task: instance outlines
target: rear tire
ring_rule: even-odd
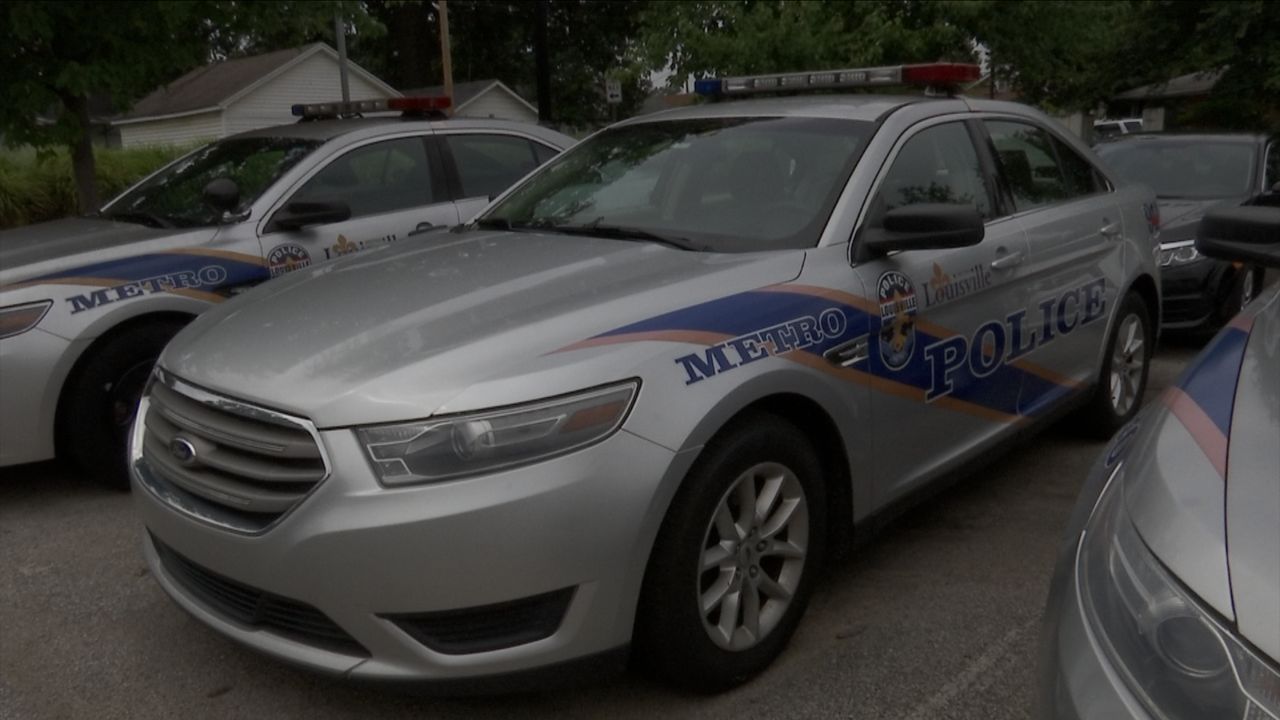
[[[742,416],[714,438],[686,477],[665,518],[649,562],[640,599],[633,642],[640,667],[668,683],[705,693],[737,686],[766,668],[783,650],[803,615],[825,550],[826,530],[825,490],[821,466],[809,440],[797,427],[774,415],[760,412]]]
[[[1092,397],[1078,416],[1078,425],[1087,435],[1106,440],[1136,415],[1141,406],[1146,387],[1154,341],[1150,310],[1138,294],[1130,292],[1122,302],[1109,335],[1099,381]]]
[[[59,415],[59,438],[66,455],[86,473],[101,484],[117,489],[127,489],[129,485],[126,451],[128,435],[143,390],[161,350],[186,323],[178,320],[159,320],[129,327],[118,332],[90,350],[91,354],[83,359],[64,389],[64,398]]]

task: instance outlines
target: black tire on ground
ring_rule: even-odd
[[[1251,266],[1244,266],[1236,275],[1225,301],[1219,310],[1217,326],[1214,331],[1227,323],[1262,291],[1264,284],[1264,269]],[[1248,297],[1244,296],[1248,290]]]
[[[107,486],[119,489],[128,489],[126,448],[128,433],[142,391],[158,356],[168,341],[186,324],[181,319],[166,319],[143,322],[120,330],[89,350],[79,363],[65,386],[59,413],[59,449],[93,479]]]
[[[1140,295],[1131,291],[1123,299],[1107,340],[1106,349],[1098,382],[1093,395],[1077,415],[1077,425],[1087,435],[1101,439],[1108,439],[1121,427],[1136,415],[1141,406],[1147,383],[1152,352],[1154,348],[1154,336],[1150,312]],[[1117,359],[1124,361],[1130,371],[1113,378],[1113,366]],[[1139,323],[1134,333],[1130,336],[1131,322]],[[1132,400],[1126,404],[1118,402],[1120,397],[1128,397]],[[1124,387],[1118,390],[1117,383],[1121,383]],[[1117,343],[1122,345],[1117,353]]]
[[[808,438],[794,425],[773,414],[754,412],[738,417],[710,442],[684,480],[667,513],[650,558],[637,611],[633,647],[639,667],[666,682],[700,692],[714,692],[738,685],[766,668],[784,648],[802,616],[822,562],[826,538],[825,488],[821,465]],[[720,582],[728,583],[726,596],[737,594],[731,616],[727,599],[710,611],[707,622],[714,626],[728,618],[741,618],[742,627],[749,627],[750,608],[755,607],[757,634],[728,633],[718,644],[711,638],[716,628],[704,626],[702,603]],[[727,543],[715,519],[718,510],[727,509],[740,539],[729,541],[723,562],[702,570],[707,551],[722,551]],[[750,484],[757,509],[763,500],[766,511],[752,514],[775,522],[742,523],[738,510],[748,502],[739,481]],[[733,638],[752,637],[742,649],[723,646]],[[777,600],[787,584],[794,589],[786,603]],[[791,548],[806,547],[799,565]],[[775,531],[782,517],[789,518],[784,531]],[[775,487],[787,488],[768,501]],[[738,531],[746,523],[751,530]]]

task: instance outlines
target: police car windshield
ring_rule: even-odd
[[[201,198],[204,187],[213,179],[228,178],[238,185],[240,197],[237,213],[246,208],[285,172],[321,145],[322,141],[296,138],[258,137],[225,140],[203,147],[126,193],[100,213],[104,217],[162,227],[186,227],[218,224],[223,214],[206,205]]]
[[[743,252],[815,246],[838,197],[862,151],[872,129],[871,123],[849,120],[787,117],[758,117],[660,121],[619,127],[600,133],[556,159],[479,219],[484,226],[592,235],[638,241],[661,239],[693,249],[717,252]]]
[[[1254,176],[1255,148],[1250,142],[1216,142],[1189,136],[1176,138],[1142,138],[1097,146],[1099,156],[1126,181],[1147,185],[1161,198],[1211,199],[1245,195],[1250,193]]]

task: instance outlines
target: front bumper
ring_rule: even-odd
[[[71,342],[37,328],[0,341],[0,371],[3,375],[0,385],[0,467],[49,459],[54,456],[54,423],[58,390],[66,374],[66,360]]]
[[[143,459],[134,460],[135,499],[148,534],[144,547],[150,568],[165,591],[196,618],[237,641],[288,662],[327,673],[369,680],[460,680],[522,672],[613,651],[628,644],[643,572],[673,481],[682,476],[693,454],[678,454],[624,431],[587,450],[516,470],[452,482],[392,489],[377,484],[352,431],[322,431],[321,436],[332,463],[332,475],[278,523],[258,535],[233,533],[180,512],[137,480],[148,470]],[[483,652],[440,652],[419,641],[388,616],[432,614],[500,604],[568,589],[572,595],[554,632],[535,641]],[[274,596],[304,603],[323,614],[358,644],[354,649],[330,646],[240,621],[205,600],[157,553],[157,540],[168,550],[209,573]]]
[[[1208,259],[1204,259],[1190,264],[1162,268],[1162,328],[1169,330],[1211,330],[1227,318],[1222,317],[1222,309],[1236,281],[1238,270],[1230,262]]]

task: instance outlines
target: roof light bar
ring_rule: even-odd
[[[395,111],[400,110],[407,116],[419,116],[443,111],[451,106],[451,99],[446,96],[424,96],[422,97],[403,97],[384,99],[297,104],[291,105],[291,114],[305,120],[357,116],[369,113]]]
[[[934,63],[910,65],[836,70],[807,73],[790,73],[695,80],[695,93],[706,96],[731,95],[778,91],[857,88],[903,85],[950,86],[978,80],[981,72],[979,65],[962,63]]]

